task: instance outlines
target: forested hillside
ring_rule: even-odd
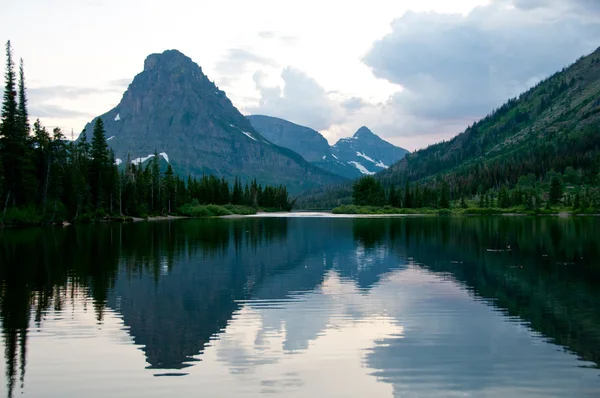
[[[469,127],[465,131],[449,141],[442,142],[408,155],[402,160],[380,174],[380,178],[386,185],[417,181],[430,182],[439,175],[450,184],[453,196],[474,195],[481,190],[517,185],[521,177],[532,174],[534,180],[542,180],[551,171],[563,174],[564,183],[572,184],[596,184],[600,165],[600,49],[543,81],[517,98],[513,98],[486,117]]]

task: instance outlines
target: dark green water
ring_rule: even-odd
[[[329,397],[600,397],[600,218],[415,218],[371,219],[294,217],[172,221],[20,230],[0,230],[0,312],[4,350],[2,394],[6,396],[55,397],[255,397],[260,396]]]

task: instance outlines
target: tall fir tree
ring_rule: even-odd
[[[19,180],[19,177],[14,166],[17,161],[17,157],[15,152],[17,129],[17,95],[16,91],[14,67],[10,39],[6,44],[6,60],[5,83],[2,108],[0,130],[1,145],[3,166],[5,174],[4,189],[3,193],[6,199],[4,205],[5,210],[8,204],[16,205],[15,196],[16,186]]]
[[[439,207],[445,209],[450,208],[450,191],[448,183],[444,180],[442,183],[441,189],[441,193],[439,203]]]
[[[93,131],[93,135],[91,145],[91,158],[89,170],[90,174],[90,184],[92,199],[92,204],[98,209],[102,209],[106,203],[106,193],[107,175],[110,170],[109,150],[105,135],[104,125],[102,119],[98,118],[95,123]]]
[[[26,139],[29,135],[30,129],[28,112],[27,105],[28,99],[27,101],[26,91],[24,71],[24,64],[21,58],[19,68],[18,95],[17,122],[19,126],[21,135],[22,134]]]

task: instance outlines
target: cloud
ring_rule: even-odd
[[[375,42],[363,60],[372,70],[375,76],[402,86],[404,90],[395,94],[379,108],[385,116],[383,125],[401,123],[406,130],[398,129],[398,135],[427,134],[438,134],[453,122],[456,127],[462,122],[463,128],[472,121],[487,114],[510,98],[524,91],[542,79],[574,61],[580,56],[593,51],[600,42],[600,25],[598,19],[580,12],[586,3],[598,5],[600,2],[583,0],[571,3],[566,14],[563,1],[519,0],[504,0],[476,8],[467,15],[409,12],[391,23],[392,32]]]
[[[349,112],[354,112],[359,110],[367,106],[367,104],[362,98],[358,97],[352,97],[346,100],[343,100],[341,104],[343,108]]]
[[[277,66],[277,63],[271,59],[254,53],[248,50],[237,48],[229,49],[225,55],[220,59],[216,66],[216,70],[221,76],[236,75],[246,72],[250,66],[254,65],[265,66]]]
[[[550,10],[564,9],[588,15],[592,12],[600,12],[600,3],[596,0],[571,0],[567,1],[563,0],[512,0],[512,5],[517,8],[525,10],[544,9],[552,9]],[[499,3],[505,2],[507,0],[495,0]]]
[[[90,87],[82,87],[63,85],[59,85],[55,86],[51,86],[32,88],[28,90],[28,93],[30,101],[35,101],[40,102],[58,98],[63,99],[76,99],[87,96],[113,92],[121,90],[116,88],[112,88],[102,89]]]
[[[278,117],[308,126],[314,129],[327,129],[333,124],[342,120],[343,114],[341,106],[329,97],[326,91],[312,78],[301,71],[291,67],[282,70],[281,77],[284,83],[283,87],[268,85],[265,74],[261,72],[256,72],[253,77],[256,87],[260,93],[260,100],[258,106],[248,108],[249,113],[259,113]]]
[[[126,88],[130,85],[133,80],[134,79],[130,77],[128,78],[124,78],[110,81],[109,84],[110,86],[117,87],[121,89],[125,89]]]
[[[264,39],[271,39],[276,37],[277,35],[275,32],[271,31],[262,31],[258,33],[259,37],[260,37]]]
[[[282,35],[276,32],[272,31],[260,31],[258,34],[259,37],[266,40],[279,40],[283,42],[284,44],[288,45],[292,45],[296,43],[297,41],[297,37],[293,36],[286,35]]]
[[[53,119],[72,118],[85,118],[90,119],[96,116],[90,113],[64,108],[60,106],[48,104],[31,105],[29,112],[33,118],[49,118]]]

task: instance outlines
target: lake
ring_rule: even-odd
[[[1,307],[3,396],[58,397],[385,397],[599,397],[600,389],[600,217],[413,217],[368,219],[316,217],[255,217],[235,219],[180,220],[123,224],[103,224],[51,228],[0,230]]]

